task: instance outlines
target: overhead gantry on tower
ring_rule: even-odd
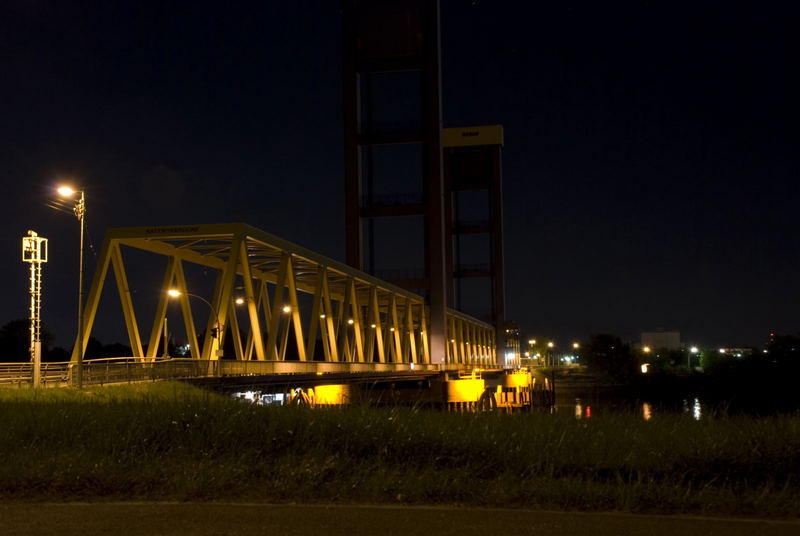
[[[176,288],[192,359],[219,360],[226,337],[231,337],[236,360],[423,364],[440,363],[444,368],[483,367],[496,365],[496,340],[493,326],[452,310],[447,312],[447,335],[446,356],[432,356],[430,342],[430,312],[423,297],[245,224],[226,224],[123,228],[110,229],[105,237],[83,315],[84,350],[97,316],[100,299],[110,267],[114,275],[133,357],[152,360],[157,356],[171,288]],[[142,339],[123,257],[128,247],[164,256],[166,262],[158,300],[146,343]],[[189,297],[193,294],[184,271],[186,263],[216,270],[216,283],[210,299],[206,300],[211,309],[200,346]],[[239,292],[246,308],[244,325],[240,326],[234,303],[234,292]],[[77,344],[71,359],[77,360]]]

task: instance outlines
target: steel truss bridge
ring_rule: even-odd
[[[276,373],[294,373],[312,370],[325,374],[330,371],[359,373],[367,371],[395,374],[404,371],[429,372],[498,367],[494,326],[458,312],[448,309],[445,334],[430,334],[429,309],[423,297],[245,224],[243,223],[110,229],[106,234],[83,314],[83,351],[92,332],[109,269],[113,272],[133,358],[146,362],[157,359],[169,300],[168,289],[176,289],[192,359],[203,362],[219,361],[227,337],[231,337],[236,362],[262,362]],[[156,309],[146,341],[142,338],[123,256],[129,247],[163,256],[165,265]],[[184,268],[188,263],[217,271],[213,294],[207,300],[188,287]],[[192,296],[202,298],[210,308],[207,322],[198,330],[192,310]],[[431,337],[446,337],[446,355],[431,355]],[[245,311],[238,316],[234,299],[238,296]],[[72,363],[78,361],[78,343],[72,353]]]

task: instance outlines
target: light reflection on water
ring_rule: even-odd
[[[707,414],[706,408],[697,397],[689,399],[682,399],[679,406],[660,405],[650,402],[642,402],[636,406],[634,410],[641,413],[643,420],[649,421],[660,415],[680,413],[689,416],[693,419],[699,421]],[[588,418],[592,418],[592,406],[584,403],[580,398],[576,398],[573,405],[559,404],[556,409],[563,408],[562,411],[568,408],[574,408],[574,415],[576,419]],[[626,410],[612,404],[604,408],[600,403],[600,410],[611,413]]]

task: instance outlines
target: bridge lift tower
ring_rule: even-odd
[[[505,315],[503,274],[501,152],[503,130],[500,125],[442,130],[439,15],[439,0],[343,0],[343,57],[347,264],[425,296],[430,309],[431,353],[434,362],[444,359],[448,337],[445,319],[447,306],[464,310],[470,285],[481,279],[490,281],[476,292],[483,305],[471,312],[496,325],[497,343],[502,344]],[[480,191],[487,201],[480,225],[468,225],[470,208],[462,199]],[[465,253],[476,236],[488,237],[488,245],[477,255],[486,261],[469,267]],[[396,262],[416,257],[423,270],[386,270],[385,262]],[[398,244],[409,239],[424,246],[415,251],[412,244]],[[447,137],[444,156],[442,150],[442,136]],[[506,352],[498,351],[501,361]]]
[[[433,363],[442,363],[446,360],[447,342],[446,311],[449,300],[446,289],[451,286],[452,272],[447,272],[441,139],[439,0],[343,0],[343,77],[346,207],[347,264],[424,295],[429,308],[430,352]],[[421,256],[411,270],[392,273],[382,272],[381,259],[393,255],[398,259],[398,249],[404,249],[401,261]],[[412,236],[405,247],[395,246],[396,242]],[[412,251],[415,245],[423,245],[417,252]]]

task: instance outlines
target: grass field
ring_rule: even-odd
[[[535,414],[456,414],[404,408],[365,408],[318,409],[251,406],[175,382],[86,390],[0,390],[0,499],[10,500],[223,500],[364,503],[411,503],[646,512],[792,517],[800,516],[800,416],[756,419],[741,417],[696,421],[679,416],[659,416],[646,423],[635,415],[613,414],[580,421],[568,416]]]

